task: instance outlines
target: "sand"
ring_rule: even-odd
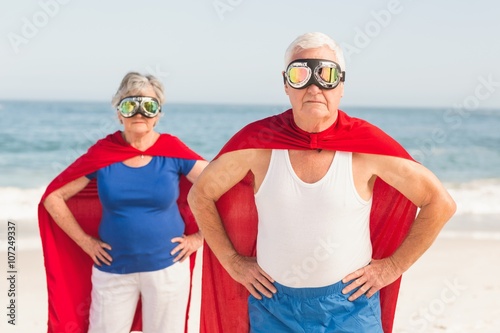
[[[489,237],[476,239],[464,233],[465,237],[439,237],[432,247],[423,256],[404,276],[397,310],[394,333],[412,333],[416,332],[435,333],[451,332],[476,333],[500,333],[500,240]],[[0,327],[1,332],[20,332],[27,333],[46,332],[47,310],[47,300],[44,269],[41,249],[37,243],[25,249],[19,244],[20,248],[17,254],[18,274],[16,308],[16,326],[8,324],[8,287],[6,261],[6,252],[7,246],[2,236],[0,255],[0,266],[4,274],[0,286],[0,297],[2,312]],[[192,312],[191,332],[197,332],[197,312]],[[193,304],[199,304],[199,288],[195,288]]]
[[[439,238],[434,244],[404,275],[396,314],[395,327],[394,333],[411,333],[415,332],[436,333],[446,332],[481,333],[500,333],[500,240],[462,238],[456,239]]]

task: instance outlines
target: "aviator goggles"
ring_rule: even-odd
[[[338,63],[329,60],[319,59],[298,59],[290,63],[284,73],[284,81],[288,83],[293,89],[302,89],[307,87],[313,83],[321,89],[333,89],[338,86],[339,83],[345,81],[345,72],[343,71]]]
[[[160,104],[156,98],[150,97],[135,96],[131,96],[122,99],[119,103],[117,109],[123,117],[127,118],[132,117],[138,113],[146,117],[151,118],[155,117],[161,112],[161,108]]]

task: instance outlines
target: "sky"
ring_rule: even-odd
[[[0,99],[110,101],[123,76],[130,70],[155,75],[165,84],[167,103],[280,104],[289,104],[284,92],[281,72],[285,66],[283,58],[286,48],[297,36],[306,32],[318,31],[328,34],[343,47],[347,64],[344,96],[341,105],[364,106],[466,108],[500,108],[500,21],[498,17],[500,5],[497,1],[435,0],[366,0],[354,1],[310,0],[188,0],[138,1],[56,0],[14,1],[0,0]]]

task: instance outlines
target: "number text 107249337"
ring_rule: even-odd
[[[16,223],[9,220],[7,224],[7,268],[6,272],[7,286],[7,291],[8,303],[6,308],[7,310],[7,322],[12,325],[16,325],[16,317],[17,303],[16,305],[17,297],[16,298],[17,290],[17,277],[16,254],[16,235],[17,237]]]

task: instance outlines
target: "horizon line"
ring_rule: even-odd
[[[181,101],[183,100],[175,101],[176,100],[165,103],[164,105],[209,105],[232,106],[267,106],[290,107],[289,103],[254,102],[236,102],[194,101]],[[424,106],[412,105],[364,105],[346,104],[338,109],[353,108],[373,108],[378,109],[382,108],[395,109],[434,109],[432,110],[441,109],[456,109],[456,106],[428,105]],[[95,99],[96,100],[66,99],[41,99],[37,98],[31,99],[21,99],[17,98],[9,99],[4,99],[0,98],[0,111],[2,102],[33,102],[56,103],[107,103],[112,104],[108,101]],[[494,111],[500,111],[500,107],[480,107],[475,110]]]

